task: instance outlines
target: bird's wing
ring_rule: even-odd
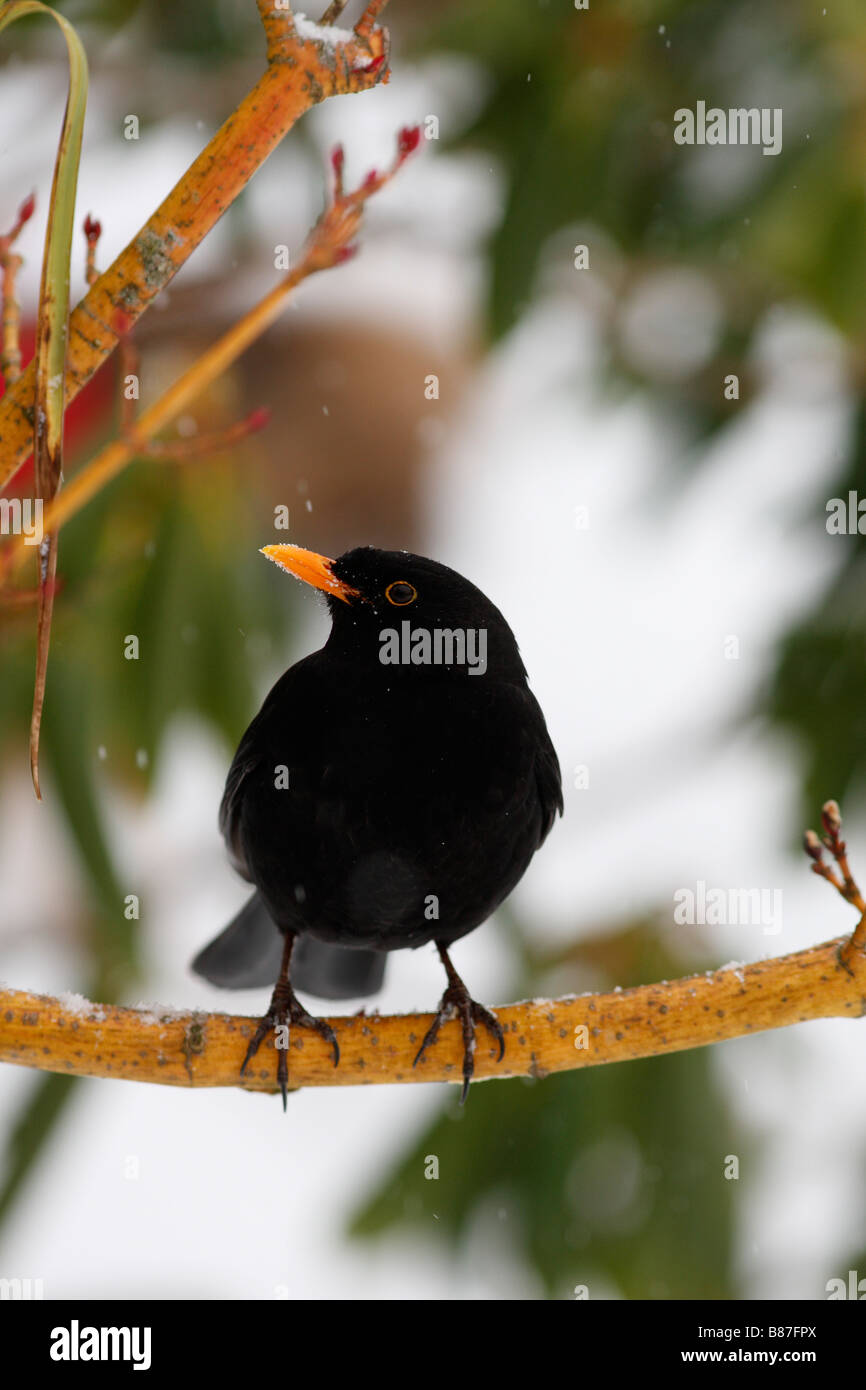
[[[559,760],[549,740],[547,746],[541,749],[536,764],[536,775],[540,802],[542,806],[543,816],[539,845],[544,841],[552,828],[557,815],[562,815],[564,807]]]
[[[255,743],[256,719],[243,736],[228,774],[219,813],[219,828],[224,838],[232,864],[239,874],[247,880],[252,882],[241,837],[241,812],[247,779],[260,765],[261,753],[256,750]]]
[[[223,931],[197,954],[191,965],[194,972],[219,987],[240,989],[272,986],[278,978],[284,942],[257,892],[247,902]]]
[[[243,805],[252,780],[269,760],[271,749],[269,730],[275,716],[279,715],[281,756],[291,759],[305,737],[315,705],[311,700],[311,677],[314,701],[316,666],[315,660],[321,653],[315,653],[288,670],[271,689],[260,710],[243,735],[228,773],[219,813],[219,828],[225,840],[231,862],[243,878],[252,881],[242,837]]]
[[[535,778],[542,817],[538,845],[543,843],[553,826],[557,815],[562,815],[564,808],[560,763],[548,733],[542,710],[528,688],[527,693],[533,706],[536,717],[535,760]]]

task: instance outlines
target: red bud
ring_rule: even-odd
[[[102,232],[101,223],[97,220],[93,219],[88,212],[83,225],[83,229],[86,239],[92,244],[98,241]]]
[[[4,244],[8,246],[16,239],[24,224],[32,217],[35,207],[35,194],[31,193],[20,206],[15,223],[8,235],[1,238]]]
[[[420,126],[401,128],[398,135],[398,152],[401,160],[406,158],[410,154],[416,150],[420,142],[421,134]]]
[[[18,214],[18,226],[20,227],[30,219],[35,209],[35,193],[31,193],[24,201],[21,205]]]
[[[831,835],[836,835],[841,827],[841,815],[838,803],[834,800],[829,800],[824,805],[822,809],[822,821],[825,828]]]
[[[351,244],[342,247],[337,250],[335,257],[335,263],[338,264],[348,261],[356,255],[359,249],[357,244]]]
[[[804,848],[808,856],[817,862],[821,861],[822,855],[822,848],[817,835],[813,830],[806,830],[804,837]]]

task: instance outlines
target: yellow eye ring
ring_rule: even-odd
[[[417,597],[417,590],[407,581],[395,581],[386,588],[385,595],[389,603],[395,606],[409,606]]]

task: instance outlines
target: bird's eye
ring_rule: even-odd
[[[405,606],[413,602],[417,596],[417,592],[413,585],[405,581],[397,581],[390,584],[385,591],[386,597],[391,604],[397,606]]]

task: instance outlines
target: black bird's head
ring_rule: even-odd
[[[488,674],[522,684],[527,678],[514,635],[499,609],[472,583],[457,572],[429,558],[402,551],[385,551],[370,547],[356,547],[333,560],[293,545],[268,545],[261,552],[291,574],[325,593],[333,624],[327,648],[397,675],[432,669],[432,673],[477,676]]]

